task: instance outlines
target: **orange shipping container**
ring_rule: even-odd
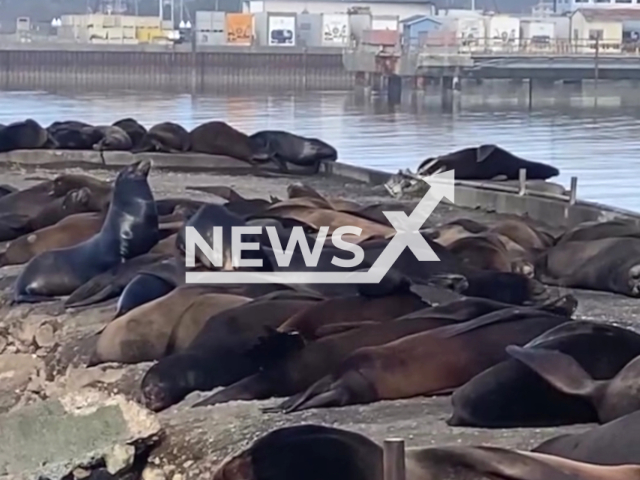
[[[227,13],[226,18],[227,44],[244,45],[252,45],[253,27],[253,15],[245,13]]]

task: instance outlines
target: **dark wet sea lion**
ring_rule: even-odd
[[[100,206],[97,202],[89,188],[85,187],[77,190],[73,190],[69,192],[63,197],[58,198],[51,202],[36,216],[29,220],[28,226],[31,231],[34,231],[51,226],[57,223],[68,216],[80,213],[96,212],[100,210]]]
[[[225,460],[213,474],[213,480],[270,480],[291,479],[324,480],[329,478],[337,480],[381,480],[385,479],[383,450],[379,445],[365,436],[351,431],[322,425],[305,424],[275,429],[260,437],[246,448]],[[476,480],[635,480],[640,474],[640,467],[636,465],[604,466],[537,453],[486,446],[436,446],[427,448],[410,448],[405,451],[404,470],[406,480],[438,480],[453,479]]]
[[[596,411],[587,401],[561,392],[550,385],[532,370],[513,357],[476,376],[469,382],[455,391],[452,397],[453,413],[448,423],[455,426],[472,426],[488,428],[535,427],[592,422],[597,420]],[[573,321],[548,331],[525,346],[526,350],[548,349],[560,351],[576,360],[594,379],[609,379],[616,375],[624,366],[640,352],[640,336],[632,331],[615,326],[584,321]]]
[[[224,206],[213,204],[204,204],[185,224],[178,234],[176,241],[176,246],[180,251],[185,252],[186,244],[186,229],[192,227],[202,236],[210,247],[214,244],[214,227],[222,227],[222,249],[221,254],[222,258],[217,260],[221,263],[220,268],[227,270],[231,270],[235,268],[231,247],[231,236],[233,227],[246,225],[243,219],[227,210]],[[206,257],[200,249],[196,247],[195,257],[199,262],[209,268],[213,267],[210,260]],[[215,252],[219,251],[216,247]]]
[[[227,385],[256,372],[259,367],[247,353],[270,328],[275,329],[293,315],[316,304],[320,298],[294,292],[274,292],[255,299],[251,302],[223,312],[208,319],[206,323],[183,354],[171,356],[163,359],[151,368],[143,378],[141,386],[146,405],[150,408],[160,410],[180,401],[187,395],[196,390],[209,390],[217,386]]]
[[[15,192],[19,191],[17,188],[7,184],[1,184],[0,187],[0,198]]]
[[[181,126],[172,122],[164,122],[155,125],[149,129],[137,148],[133,149],[132,153],[150,152],[171,153],[180,153],[188,151],[190,147],[189,133]]]
[[[634,238],[609,238],[593,241],[577,241],[562,243],[551,248],[537,260],[535,268],[537,277],[544,283],[566,287],[581,288],[618,293],[633,297],[640,297],[640,239]]]
[[[224,122],[218,121],[212,121],[200,125],[194,129],[189,133],[191,148],[194,152],[226,156],[245,161],[254,164],[256,159],[260,161],[268,161],[269,156],[266,150],[261,151],[261,146],[254,141],[247,135]]]
[[[598,422],[603,423],[611,421],[640,409],[640,356],[630,362],[610,380],[594,380],[573,357],[554,350],[540,349],[525,349],[512,346],[507,349],[510,355],[525,364],[543,378],[556,389],[563,393],[583,398],[592,403],[597,412]]]
[[[132,143],[132,149],[137,148],[141,143],[143,139],[147,132],[147,129],[139,123],[133,118],[127,118],[116,121],[111,125],[118,127],[126,132]]]
[[[99,136],[92,125],[84,122],[71,120],[73,121],[60,121],[54,122],[47,127],[47,132],[53,140],[57,149],[70,150],[90,150],[95,142],[99,140]]]
[[[336,161],[338,156],[336,149],[330,145],[316,138],[307,138],[283,131],[259,131],[249,137],[262,149],[267,151],[270,159],[276,163],[284,172],[288,171],[287,163],[291,163],[299,166],[307,166],[311,167],[309,172],[314,173],[318,172],[321,161]]]
[[[131,149],[133,144],[131,139],[125,130],[117,126],[111,126],[100,126],[94,127],[98,130],[103,137],[91,147],[95,150],[104,151],[126,151]]]
[[[505,347],[511,344],[522,345],[549,329],[566,322],[569,318],[554,315],[534,309],[514,307],[485,315],[460,325],[452,325],[413,335],[379,346],[366,347],[356,351],[335,368],[331,374],[317,382],[288,406],[286,412],[325,407],[332,407],[439,394],[451,391],[469,381],[476,375],[506,359]]]
[[[283,361],[252,376],[244,379],[210,397],[201,404],[205,405],[239,399],[262,399],[277,396],[290,396],[305,390],[316,381],[329,373],[353,352],[362,347],[380,345],[414,334],[472,319],[479,315],[505,308],[503,304],[476,299],[462,300],[461,308],[452,315],[451,306],[435,307],[411,314],[394,322],[388,322],[370,325],[326,337],[309,344],[302,350],[286,357]]]
[[[33,258],[27,265],[17,279],[15,285],[14,301],[19,303],[42,301],[51,297],[68,295],[95,276],[126,260],[148,252],[158,242],[158,218],[152,193],[147,181],[147,177],[151,166],[149,161],[135,162],[121,170],[116,179],[110,207],[100,233],[90,239],[75,246],[43,253]]]
[[[179,335],[193,337],[197,334],[210,316],[248,302],[248,298],[231,294],[210,293],[209,288],[193,285],[186,285],[175,289],[168,294],[134,309],[109,323],[100,334],[89,365],[95,365],[107,362],[115,362],[131,364],[160,359],[166,355],[171,355],[181,351],[187,345],[182,345],[175,337]],[[189,330],[181,333],[180,328]]]
[[[118,264],[106,271],[94,277],[76,289],[66,300],[64,304],[66,308],[73,308],[91,305],[105,301],[118,296],[141,269],[148,268],[153,268],[154,265],[174,260],[173,257],[169,255],[147,253]]]
[[[640,431],[640,410],[605,424],[593,428],[582,433],[559,435],[543,442],[531,451],[533,452],[547,454],[574,460],[602,465],[612,465],[635,464],[640,463],[640,442],[637,441],[638,431]]]
[[[104,214],[86,213],[72,215],[65,218],[56,224],[22,236],[10,242],[6,249],[0,256],[0,266],[21,264],[26,263],[37,255],[47,251],[74,246],[92,237],[100,231],[104,218]]]
[[[485,298],[514,305],[533,305],[543,303],[549,300],[549,292],[545,286],[536,280],[518,273],[506,272],[484,271],[476,271],[463,274],[468,283],[468,287],[460,292],[465,296]]]
[[[51,144],[51,140],[46,130],[39,123],[32,119],[28,119],[24,121],[15,122],[5,126],[0,132],[0,153],[23,149],[38,149],[43,148]]]
[[[527,179],[540,179],[544,180],[559,175],[559,170],[554,167],[541,163],[533,162],[523,159],[495,145],[482,145],[478,147],[467,148],[441,156],[424,160],[418,168],[418,174],[429,176],[445,171],[454,170],[456,180],[489,180],[499,177],[509,180],[519,179],[519,169],[526,169]]]
[[[597,221],[581,223],[565,232],[557,241],[558,244],[574,241],[589,241],[617,237],[629,237],[640,238],[640,226],[635,222],[627,220],[612,220],[604,222]]]
[[[247,448],[224,461],[213,474],[213,480],[282,480],[286,479],[325,480],[383,480],[383,453],[381,447],[363,435],[346,430],[318,425],[299,425],[276,429],[260,437]],[[408,476],[408,480],[417,480]]]
[[[133,309],[157,299],[169,293],[177,287],[160,276],[149,273],[139,273],[127,284],[119,298],[114,318],[119,318]]]

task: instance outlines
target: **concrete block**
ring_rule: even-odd
[[[103,459],[109,470],[115,473],[127,468],[133,462],[134,446],[151,445],[160,438],[161,428],[155,415],[120,395],[112,396],[91,389],[70,394],[57,399],[40,402],[0,416],[0,479],[32,479],[40,477],[55,479],[61,478],[79,467],[88,467]]]

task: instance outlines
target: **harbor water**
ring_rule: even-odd
[[[195,96],[164,93],[138,93],[116,92],[82,94],[0,91],[0,124],[31,117],[45,125],[57,120],[80,120],[95,124],[107,124],[124,117],[134,117],[147,126],[163,121],[173,121],[190,128],[209,120],[222,120],[248,133],[264,129],[280,129],[323,139],[336,147],[341,161],[393,172],[405,168],[415,169],[423,159],[466,147],[491,143],[499,145],[527,159],[549,163],[560,169],[562,175],[554,180],[568,187],[571,176],[578,176],[578,197],[640,212],[640,197],[637,186],[640,176],[640,88],[632,84],[599,85],[596,91],[593,85],[564,85],[534,87],[531,106],[527,86],[496,82],[489,85],[468,86],[459,94],[443,99],[439,89],[408,95],[399,105],[391,106],[383,99],[355,93],[308,93],[304,94]]]

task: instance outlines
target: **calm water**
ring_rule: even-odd
[[[561,169],[560,183],[567,186],[572,175],[579,177],[578,197],[640,211],[640,193],[637,188],[640,176],[640,89],[632,85],[600,86],[596,96],[592,87],[561,86],[554,89],[540,87],[535,90],[533,107],[529,110],[526,89],[505,83],[466,89],[449,104],[443,105],[438,92],[409,96],[401,105],[390,107],[380,99],[365,99],[354,94],[322,93],[269,96],[198,96],[159,94],[122,93],[71,95],[34,92],[0,92],[0,124],[31,117],[44,124],[63,119],[74,119],[96,124],[110,123],[122,117],[133,116],[147,126],[166,120],[178,122],[188,128],[209,120],[223,120],[246,132],[264,129],[286,129],[300,134],[319,137],[337,147],[341,161],[392,171],[402,168],[415,168],[423,158],[482,143],[495,143],[531,160],[547,162]]]

